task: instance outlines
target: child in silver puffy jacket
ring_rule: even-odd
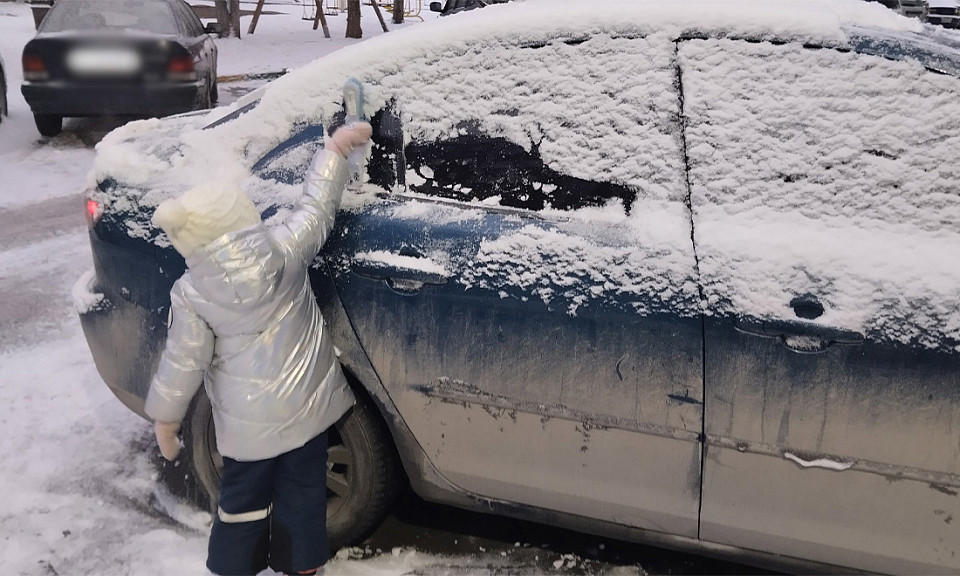
[[[212,404],[218,450],[223,457],[219,506],[210,537],[207,567],[216,574],[255,574],[268,567],[289,574],[317,574],[330,556],[326,539],[326,432],[355,402],[335,355],[306,273],[330,232],[348,176],[347,157],[352,149],[368,142],[371,132],[369,124],[359,122],[337,129],[311,161],[298,207],[286,222],[270,229],[264,226],[254,205],[237,185],[216,183],[197,187],[159,205],[153,219],[187,261],[187,271],[172,287],[167,342],[146,400],[146,413],[154,420],[157,440],[164,458],[175,460],[180,448],[177,433],[191,401],[203,383]]]

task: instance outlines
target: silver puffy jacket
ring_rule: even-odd
[[[218,448],[221,454],[240,461],[264,460],[301,446],[336,422],[356,402],[342,372],[311,288],[307,271],[330,232],[348,174],[347,161],[337,154],[320,150],[310,164],[299,206],[285,223],[271,229],[261,225],[226,234],[186,258],[188,270],[172,287],[170,323],[165,348],[146,400],[146,413],[156,421],[181,422],[202,382],[212,403]]]

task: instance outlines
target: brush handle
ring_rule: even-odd
[[[348,126],[351,123],[366,120],[363,109],[364,102],[362,85],[358,80],[351,78],[346,81],[343,88],[345,115],[345,122]],[[358,180],[366,158],[368,145],[363,146],[358,146],[353,149],[347,158],[351,179]]]

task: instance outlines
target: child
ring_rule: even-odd
[[[194,395],[204,381],[213,409],[218,449],[224,459],[218,512],[210,536],[207,567],[216,574],[255,574],[268,567],[289,574],[317,574],[329,557],[326,535],[326,431],[356,402],[338,363],[310,285],[307,270],[329,234],[348,176],[347,157],[352,149],[369,141],[371,126],[360,121],[337,130],[312,160],[297,209],[283,225],[267,229],[254,205],[238,186],[217,183],[200,186],[159,205],[152,219],[186,260],[188,271],[173,285],[166,345],[146,400],[146,412],[155,422],[156,437],[164,458],[174,460],[180,450],[177,432]]]

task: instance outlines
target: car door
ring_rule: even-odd
[[[958,307],[960,236],[960,174],[953,159],[960,134],[960,80],[917,64],[848,51],[730,40],[691,40],[680,45],[695,241],[709,316],[705,324],[705,456],[700,536],[706,540],[888,573],[956,573],[960,566],[960,388],[960,311]],[[898,41],[891,55],[922,51]],[[882,52],[883,41],[867,42]]]
[[[348,200],[327,247],[338,290],[359,340],[405,421],[436,469],[460,489],[488,498],[690,536],[696,536],[700,477],[702,335],[680,145],[673,42],[603,36],[520,45],[497,43],[456,47],[437,57],[405,63],[400,74],[369,84],[367,92],[380,109],[365,195]]]

